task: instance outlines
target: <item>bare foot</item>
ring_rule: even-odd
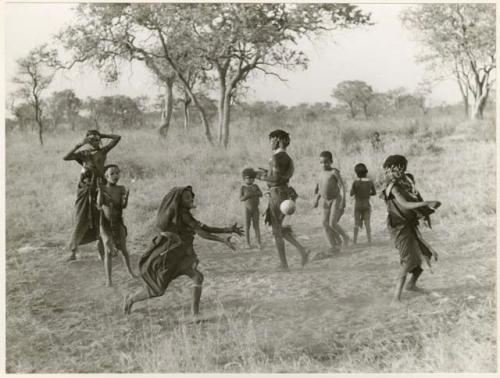
[[[289,272],[289,270],[288,266],[284,266],[280,265],[279,267],[278,265],[277,271],[282,272]]]
[[[414,285],[406,285],[405,288],[405,290],[410,291],[424,293],[429,293],[429,291],[425,289],[418,287]]]
[[[76,260],[76,256],[75,254],[71,254],[69,258],[68,257],[66,261],[74,261]]]
[[[393,299],[390,304],[390,307],[402,307],[403,304],[400,298],[393,298]]]

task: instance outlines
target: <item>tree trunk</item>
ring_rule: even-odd
[[[165,106],[162,112],[161,123],[159,130],[160,135],[164,138],[167,136],[170,125],[173,107],[173,93],[172,89],[173,85],[173,80],[165,82],[166,86],[165,97]]]
[[[186,95],[186,97],[183,102],[183,106],[184,122],[184,129],[186,132],[189,127],[190,118],[189,107],[191,101]]]
[[[368,110],[368,106],[365,102],[363,105],[363,109],[365,117],[365,118],[369,118]]]
[[[471,118],[472,120],[483,119],[483,114],[484,110],[487,100],[487,96],[482,95],[475,102],[472,113],[471,114]]]
[[[469,118],[469,103],[468,96],[463,96],[464,114],[466,118]]]
[[[229,134],[230,126],[230,107],[231,95],[228,91],[224,98],[223,113],[222,123],[223,125],[223,144],[226,149],[228,145],[230,133]]]
[[[348,104],[350,109],[351,115],[351,116],[354,120],[356,113],[354,107],[355,106],[351,103]]]
[[[39,140],[42,147],[43,145],[43,125],[41,117],[41,110],[37,99],[35,102],[35,116],[36,122],[38,126],[38,132]]]
[[[224,111],[225,103],[226,91],[227,91],[225,79],[226,78],[220,77],[219,82],[219,88],[218,111],[218,139],[219,143],[222,143],[224,139],[224,127],[225,127],[224,123],[225,109]]]

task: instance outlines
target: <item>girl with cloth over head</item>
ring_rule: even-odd
[[[145,284],[145,288],[132,295],[127,295],[125,299],[124,312],[129,314],[134,303],[163,295],[171,281],[180,276],[185,275],[191,278],[194,282],[192,305],[192,312],[194,316],[198,316],[203,280],[203,275],[197,268],[199,261],[193,247],[195,233],[205,239],[217,241],[226,244],[231,250],[236,250],[229,237],[223,238],[213,235],[219,233],[234,233],[240,236],[244,234],[242,228],[236,224],[226,228],[209,227],[199,222],[191,215],[190,211],[194,206],[194,194],[190,185],[184,187],[174,187],[163,199],[157,214],[156,223],[159,235],[154,238],[152,244],[139,260],[140,275]]]
[[[386,202],[388,213],[387,224],[396,248],[399,250],[400,260],[400,272],[393,302],[399,302],[407,274],[412,275],[406,286],[406,290],[418,291],[416,283],[423,270],[421,266],[425,262],[427,266],[431,267],[430,260],[432,256],[437,261],[437,254],[423,238],[418,228],[420,219],[426,217],[442,204],[438,201],[423,201],[414,185],[414,181],[406,174],[407,162],[406,157],[399,155],[390,155],[383,164],[388,182],[381,196]]]

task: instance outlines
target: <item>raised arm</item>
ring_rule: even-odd
[[[84,141],[79,143],[75,145],[71,151],[66,154],[63,158],[63,160],[67,161],[76,160],[80,157],[79,156],[76,152],[77,150],[87,143],[86,139],[85,137]]]
[[[100,135],[102,139],[103,138],[111,139],[111,141],[101,149],[106,153],[108,152],[118,144],[121,139],[121,136],[113,134],[103,134],[101,133]]]

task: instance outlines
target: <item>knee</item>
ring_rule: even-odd
[[[203,274],[201,272],[197,271],[193,278],[193,283],[194,281],[195,286],[201,286],[203,284],[204,278]]]

